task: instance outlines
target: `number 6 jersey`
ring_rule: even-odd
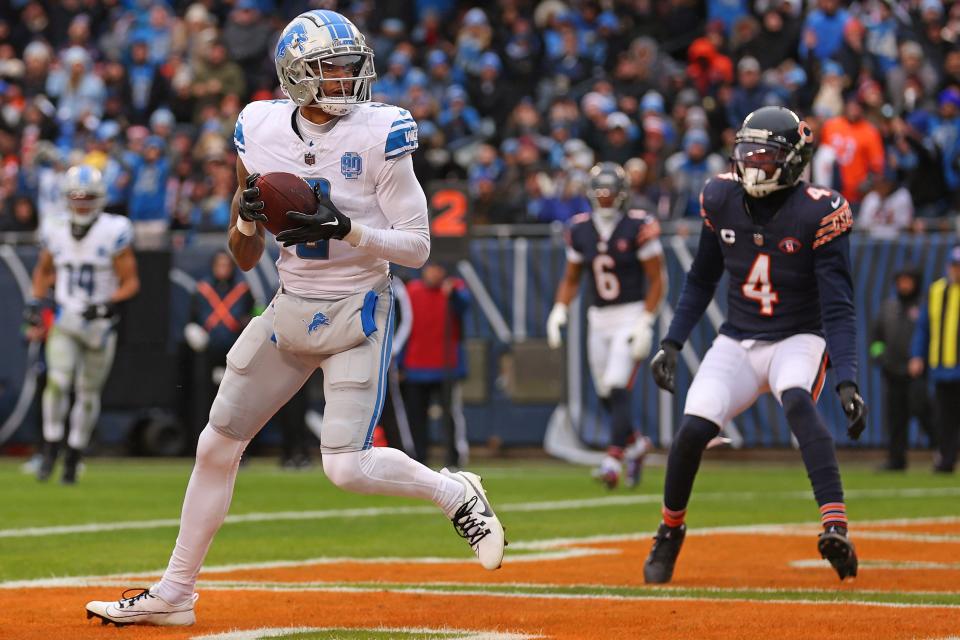
[[[589,270],[586,302],[588,306],[601,307],[643,301],[645,297],[646,282],[645,273],[639,262],[662,254],[662,247],[659,240],[660,228],[657,220],[643,211],[632,209],[615,221],[596,220],[588,213],[578,214],[572,218],[567,236],[567,258],[569,262],[585,265]],[[603,234],[599,229],[612,224],[612,229]]]
[[[44,226],[41,232],[41,246],[52,255],[56,271],[55,300],[60,310],[78,314],[82,313],[89,304],[106,304],[115,293],[118,283],[114,267],[114,257],[131,244],[133,237],[131,221],[126,217],[105,213],[100,213],[86,234],[79,240],[72,235],[69,222],[65,220],[53,222]]]

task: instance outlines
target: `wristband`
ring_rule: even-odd
[[[253,236],[256,232],[256,222],[244,220],[238,217],[236,225],[237,230],[244,235],[249,237]]]

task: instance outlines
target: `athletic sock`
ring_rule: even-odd
[[[679,429],[669,452],[665,480],[663,504],[665,523],[670,513],[670,521],[681,524],[692,491],[694,480],[699,468],[704,450],[709,442],[720,433],[720,428],[715,423],[698,416],[684,415]]]
[[[819,414],[809,392],[799,388],[785,390],[781,397],[788,423],[798,442],[801,454],[816,500],[821,512],[821,521],[825,527],[829,523],[845,527],[847,523],[843,491],[833,438]]]
[[[668,509],[664,504],[662,508],[663,523],[670,527],[675,528],[684,524],[686,512],[686,509],[676,511]]]
[[[611,434],[611,445],[621,449],[626,446],[633,432],[633,427],[631,417],[631,394],[629,389],[623,388],[613,388],[610,392]]]
[[[824,529],[832,527],[840,527],[846,532],[848,525],[846,513],[846,508],[844,502],[832,502],[820,506],[820,511],[821,523]]]

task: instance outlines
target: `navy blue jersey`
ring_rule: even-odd
[[[631,210],[617,222],[608,240],[602,240],[590,214],[582,213],[573,217],[568,231],[568,260],[586,265],[591,270],[587,290],[587,305],[600,307],[644,300],[646,289],[645,274],[640,262],[654,247],[652,255],[660,254],[659,241],[660,227],[656,219],[639,210]]]
[[[855,317],[849,259],[849,234],[853,221],[849,204],[837,191],[804,183],[764,200],[777,202],[777,207],[766,215],[748,215],[743,189],[733,174],[721,174],[706,184],[700,196],[704,223],[697,255],[689,273],[667,338],[682,344],[704,311],[723,272],[729,273],[728,318],[720,332],[736,339],[778,340],[800,333],[810,333],[826,337],[830,355],[841,381],[855,379]]]

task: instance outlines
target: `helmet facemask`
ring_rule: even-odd
[[[614,163],[606,162],[595,166],[591,171],[589,185],[586,194],[591,204],[593,213],[602,219],[612,219],[622,212],[628,198],[629,179],[621,167]]]
[[[66,196],[68,208],[70,212],[71,231],[75,238],[79,239],[86,235],[92,225],[102,211],[105,204],[105,196],[87,191],[78,189],[67,193]]]
[[[752,197],[760,198],[793,185],[800,175],[795,165],[800,165],[800,158],[796,151],[778,143],[743,139],[738,136],[732,158],[735,172],[745,192]]]
[[[314,56],[305,56],[301,62],[303,77],[295,81],[291,78],[292,83],[306,88],[309,101],[299,106],[316,106],[328,114],[336,116],[347,115],[354,105],[370,101],[372,92],[372,82],[375,77],[372,52],[323,54]]]

